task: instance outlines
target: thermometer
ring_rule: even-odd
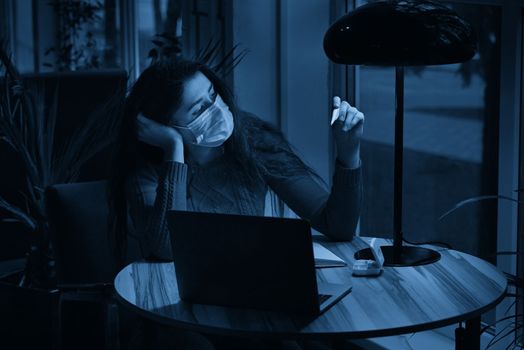
[[[332,113],[332,117],[330,125],[332,126],[337,119],[338,119],[339,113],[339,108],[335,108]]]

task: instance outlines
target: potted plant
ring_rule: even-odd
[[[119,112],[123,99],[123,93],[113,95],[104,105],[96,109],[82,126],[76,128],[62,144],[57,144],[55,131],[58,119],[57,106],[58,86],[52,93],[51,103],[46,102],[46,94],[41,84],[28,81],[21,76],[7,54],[2,42],[0,42],[0,65],[5,71],[0,89],[0,147],[15,153],[23,167],[25,184],[21,194],[21,204],[0,196],[0,220],[5,221],[15,221],[26,227],[30,233],[28,250],[23,268],[13,271],[8,275],[0,276],[0,328],[4,334],[17,341],[17,348],[38,344],[40,348],[51,347],[59,294],[56,288],[53,254],[50,238],[44,195],[46,187],[53,184],[74,182],[78,179],[82,165],[102,150],[107,148],[114,142],[119,120]]]
[[[487,345],[485,349],[490,349],[499,343],[505,341],[506,349],[511,348],[521,347],[524,336],[522,332],[524,328],[524,314],[516,309],[514,314],[508,315],[509,311],[518,303],[522,300],[524,288],[524,280],[516,275],[504,272],[508,282],[508,285],[514,287],[515,292],[506,292],[506,298],[516,298],[505,311],[505,316],[488,325],[484,326],[481,331],[481,334],[498,324],[505,322],[504,327],[496,332],[493,337]],[[485,195],[468,198],[458,203],[439,217],[439,221],[461,208],[468,205],[488,200],[504,200],[516,203],[517,205],[524,204],[523,202],[508,196],[497,194],[499,195]],[[496,255],[517,255],[519,252],[509,251],[497,252]],[[519,193],[524,191],[524,189],[518,189],[514,191]],[[507,339],[513,335],[512,341]],[[520,334],[516,333],[520,330]]]

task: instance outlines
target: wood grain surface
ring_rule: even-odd
[[[279,313],[186,303],[180,300],[175,275],[175,265],[171,262],[161,263],[135,262],[122,269],[115,279],[115,290],[120,301],[139,314],[162,323],[203,332],[242,336],[253,336],[315,338],[329,337],[360,338],[408,333],[440,327],[475,317],[494,307],[503,298],[507,285],[504,275],[493,265],[476,257],[458,251],[432,246],[443,255],[437,263],[412,267],[386,267],[379,277],[351,277],[351,267],[317,269],[317,280],[335,283],[352,282],[353,291],[316,319],[303,319]],[[354,252],[367,246],[368,237],[357,237],[351,242],[331,242],[321,237],[315,239],[352,265]],[[391,244],[390,240],[381,239],[382,245]]]

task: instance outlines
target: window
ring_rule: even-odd
[[[232,5],[223,1],[195,0],[136,0],[128,6],[134,7],[136,22],[136,27],[129,30],[136,31],[138,38],[137,58],[136,59],[138,68],[135,72],[136,76],[149,65],[150,61],[148,56],[149,52],[154,46],[152,41],[157,34],[166,33],[171,36],[178,36],[182,43],[182,52],[184,57],[189,58],[195,57],[200,51],[204,49],[210,40],[222,40],[220,48],[222,57],[227,47],[231,47],[230,42],[227,37],[226,26],[224,20],[224,13]]]
[[[11,53],[17,68],[23,73],[37,73],[45,71],[62,71],[115,68],[121,65],[120,27],[119,6],[119,0],[110,0],[96,1],[92,0],[72,1],[40,2],[25,0],[17,1],[12,0],[3,2],[0,6],[0,17],[2,25],[0,29],[3,38],[8,40],[8,49]]]
[[[443,241],[451,244],[454,248],[495,262],[494,254],[496,247],[496,203],[483,202],[462,208],[438,222],[438,217],[464,198],[497,193],[498,135],[498,79],[500,10],[496,7],[472,5],[456,5],[455,9],[471,22],[480,37],[480,51],[472,60],[463,64],[406,68],[405,81],[404,164],[404,237],[411,241]],[[367,114],[362,155],[366,162],[365,173],[365,203],[361,220],[361,233],[391,237],[392,231],[394,108],[394,68],[383,68],[364,66],[360,68],[360,109]]]
[[[521,23],[520,11],[515,14],[516,4],[502,1],[449,1],[447,4],[473,25],[479,40],[479,53],[470,61],[463,64],[407,68],[405,80],[404,163],[404,207],[403,218],[404,238],[413,241],[443,241],[451,244],[454,248],[483,258],[497,265],[504,271],[513,272],[515,263],[495,255],[496,251],[516,249],[516,213],[510,204],[493,201],[478,202],[461,208],[439,221],[438,217],[463,199],[488,194],[513,195],[517,170],[514,155],[518,155],[518,140],[514,136],[518,118],[513,107],[521,96],[514,93],[520,85],[519,70],[515,57],[521,57],[520,34],[515,31],[516,23]],[[391,237],[393,228],[393,146],[394,124],[394,68],[355,67],[355,100],[359,102],[358,108],[366,113],[366,123],[362,148],[364,161],[365,201],[361,221],[361,234]],[[484,315],[483,320],[488,323],[501,318],[511,302],[504,303],[496,311]]]
[[[136,0],[138,36],[139,50],[139,58],[138,58],[140,73],[149,65],[150,61],[148,54],[150,50],[153,46],[152,41],[157,34],[167,33],[171,35],[181,36],[181,4],[179,0]]]

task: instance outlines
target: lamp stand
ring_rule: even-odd
[[[381,249],[385,259],[384,266],[412,266],[432,263],[440,260],[440,254],[436,251],[426,248],[409,246],[403,246],[402,218],[403,190],[403,136],[404,114],[404,66],[396,66],[395,93],[396,102],[395,107],[395,139],[394,162],[394,241],[392,246],[382,246]],[[370,248],[366,248],[355,253],[355,259],[374,259]]]

